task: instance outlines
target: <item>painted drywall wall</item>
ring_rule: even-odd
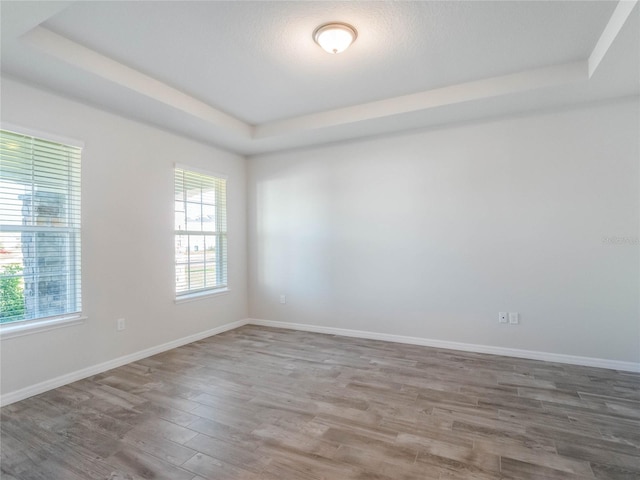
[[[201,332],[247,317],[246,256],[246,160],[241,157],[23,85],[13,80],[2,79],[1,121],[85,142],[82,160],[82,266],[83,310],[89,319],[83,324],[35,334],[1,340],[1,391],[5,394],[63,375]],[[173,167],[174,162],[228,175],[229,293],[183,304],[174,304]],[[117,318],[126,318],[126,331],[116,332]]]
[[[639,230],[639,194],[638,99],[634,98],[562,111],[548,112],[311,149],[250,157],[248,167],[249,220],[249,312],[252,318],[342,328],[492,346],[632,362],[640,361],[639,280],[639,246],[630,242],[617,244],[613,237],[637,237]],[[520,312],[519,326],[498,324],[499,311]]]

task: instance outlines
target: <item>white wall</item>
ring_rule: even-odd
[[[1,342],[1,392],[5,394],[75,371],[194,334],[247,317],[246,240],[246,162],[244,158],[47,93],[3,78],[1,121],[86,142],[82,160],[82,262],[83,307],[88,319],[84,324],[5,340]],[[228,175],[229,281],[231,291],[227,294],[179,305],[174,304],[173,185],[173,169],[174,161]],[[116,332],[116,318],[126,318],[127,328],[122,332]]]
[[[639,280],[640,257],[638,244],[607,245],[602,237],[638,237],[640,230],[639,112],[637,99],[590,106],[574,110],[512,118],[299,151],[260,156],[250,160],[247,185],[246,161],[241,157],[6,79],[2,83],[1,121],[84,141],[83,168],[83,300],[87,323],[0,341],[1,391],[3,395],[110,360],[252,316],[258,318],[634,362],[640,361]],[[173,162],[229,174],[229,294],[180,305],[174,304],[172,215]],[[497,311],[520,311],[523,323],[517,327],[497,325]],[[250,302],[247,295],[247,225],[249,236]],[[126,317],[127,330],[117,333],[114,320]],[[279,294],[287,294],[287,305],[278,304]]]
[[[335,327],[451,341],[632,362],[640,361],[639,278],[639,245],[611,245],[603,242],[603,237],[639,235],[639,193],[638,98],[564,111],[538,114],[251,158],[248,165],[249,221],[249,312],[252,318]],[[520,326],[498,325],[498,311],[517,311],[522,315]],[[287,304],[279,304],[279,294],[287,294]]]

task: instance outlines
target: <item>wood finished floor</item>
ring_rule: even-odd
[[[1,480],[175,479],[194,480],[421,479],[640,479],[640,375],[623,372],[253,326],[247,326],[130,364],[1,408]]]

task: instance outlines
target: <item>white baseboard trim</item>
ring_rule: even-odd
[[[191,335],[156,346],[117,358],[79,370],[48,380],[14,391],[2,394],[0,397],[0,406],[4,406],[70,383],[131,363],[153,355],[197,341],[215,335],[240,327],[248,323],[248,319],[243,319]]]
[[[330,327],[259,319],[248,319],[247,324],[305,331],[343,336],[377,340],[455,350],[489,354],[560,363],[609,369],[630,372],[640,372],[640,363],[553,353],[517,349],[493,346],[463,343],[457,342],[416,337]]]
[[[312,332],[425,346],[455,350],[498,355],[576,365],[603,368],[621,371],[640,373],[639,363],[534,351],[448,341],[340,328],[248,318],[236,321],[185,337],[82,369],[11,392],[0,394],[0,406],[4,406],[59,387],[142,359],[175,348],[249,324],[263,326]]]

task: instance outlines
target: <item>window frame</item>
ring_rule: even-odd
[[[176,208],[176,198],[175,194],[177,186],[176,181],[177,171],[188,172],[209,177],[216,181],[224,181],[224,197],[222,198],[224,207],[224,223],[227,224],[228,200],[228,175],[175,162],[173,171],[174,187],[174,195],[173,199],[174,211],[174,288],[175,304],[184,303],[225,294],[230,291],[228,273],[228,228],[220,229],[217,214],[213,231],[193,230],[176,230],[175,220]],[[216,266],[224,264],[224,271],[216,267],[216,286],[193,289],[189,289],[178,293],[177,272],[179,264],[175,247],[178,235],[187,236],[203,236],[210,235],[216,237],[216,246],[220,245],[219,238],[224,240],[224,248],[216,248],[215,262]],[[227,278],[223,285],[218,285],[220,278]],[[219,195],[216,191],[216,206],[219,205]],[[182,202],[186,210],[187,203],[196,203],[188,202],[185,198]],[[204,205],[210,205],[199,201],[200,209]],[[190,265],[189,261],[184,265]]]
[[[4,340],[17,337],[84,323],[88,317],[84,314],[83,307],[82,268],[82,200],[82,174],[80,173],[80,181],[78,189],[79,207],[79,227],[60,228],[60,232],[71,232],[75,230],[77,242],[74,246],[74,251],[71,255],[77,259],[77,267],[73,269],[71,282],[74,286],[74,295],[80,304],[80,308],[77,312],[73,312],[57,315],[52,315],[0,324],[0,340]],[[76,148],[83,150],[85,146],[84,142],[76,139],[21,126],[6,122],[0,122],[0,130],[45,141]],[[80,157],[80,172],[82,164],[82,151]],[[26,228],[25,227],[14,229],[17,232]],[[5,228],[0,228],[4,231],[12,231]],[[31,229],[35,232],[39,230]]]

